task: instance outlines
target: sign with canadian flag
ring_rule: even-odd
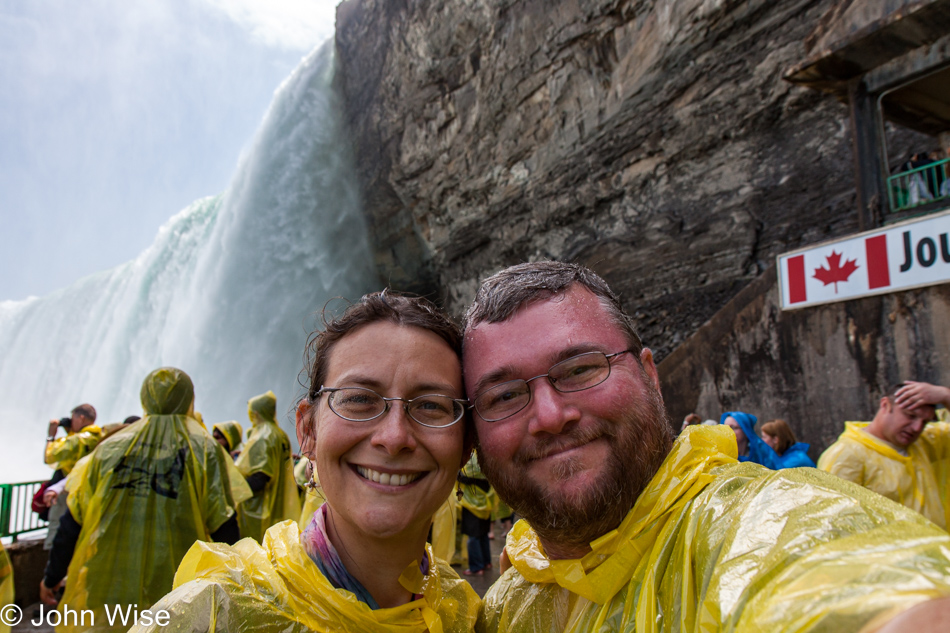
[[[778,256],[778,270],[783,309],[787,310],[950,282],[950,211],[942,213],[798,250]]]

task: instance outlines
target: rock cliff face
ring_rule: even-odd
[[[636,318],[645,342],[662,358],[765,269],[779,252],[857,230],[849,123],[845,106],[817,93],[782,81],[783,72],[805,56],[804,41],[834,2],[795,0],[657,0],[651,1],[551,0],[348,0],[337,11],[339,76],[363,181],[381,275],[396,288],[436,293],[455,313],[464,309],[482,278],[504,266],[531,259],[553,258],[583,262],[604,276]],[[891,156],[899,155],[911,137],[892,138]]]

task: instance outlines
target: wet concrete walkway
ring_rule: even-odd
[[[498,562],[500,554],[504,546],[505,540],[502,536],[502,531],[496,521],[493,525],[494,539],[490,540],[492,555],[492,569],[486,569],[483,576],[466,576],[462,575],[463,567],[453,565],[453,569],[464,579],[468,581],[479,596],[483,596],[489,587],[498,579],[499,575]]]
[[[23,609],[23,617],[19,624],[11,628],[11,633],[54,633],[54,628],[46,624],[35,626],[31,623],[39,614],[40,603],[36,603]]]

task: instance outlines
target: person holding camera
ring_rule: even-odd
[[[95,425],[96,415],[96,409],[90,404],[81,404],[73,409],[69,418],[63,418],[59,420],[50,420],[46,440],[44,455],[45,464],[55,465],[57,469],[62,471],[63,476],[67,475],[81,458],[90,453],[100,441],[102,434],[102,429]],[[66,430],[67,435],[57,439],[56,435],[60,426]]]
[[[44,463],[53,465],[56,470],[42,499],[49,509],[48,516],[49,525],[47,538],[44,544],[46,550],[51,549],[60,520],[66,509],[66,493],[59,493],[54,486],[66,477],[80,459],[92,452],[101,440],[103,433],[101,428],[94,424],[97,416],[94,406],[84,403],[73,408],[70,416],[49,422],[44,454]],[[61,426],[67,432],[65,436],[56,439],[57,432]]]

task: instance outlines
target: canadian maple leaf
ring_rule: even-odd
[[[845,261],[843,266],[841,262],[842,254],[832,250],[832,255],[826,256],[827,268],[823,267],[816,268],[813,277],[819,280],[826,286],[833,283],[835,284],[835,293],[838,293],[837,282],[846,282],[853,273],[858,267],[855,259]]]

